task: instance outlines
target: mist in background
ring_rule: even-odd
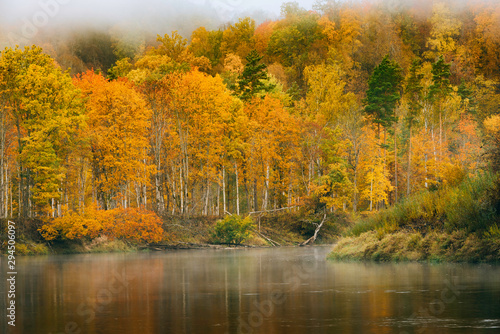
[[[280,6],[285,1],[267,0],[246,1],[242,0],[189,0],[185,1],[165,0],[25,0],[18,1],[5,0],[0,0],[0,28],[2,35],[2,46],[27,45],[37,38],[39,34],[51,35],[64,34],[69,30],[82,29],[105,29],[138,30],[162,35],[177,29],[181,35],[188,38],[193,30],[200,26],[204,26],[208,29],[216,29],[225,24],[235,22],[239,17],[251,16],[258,24],[269,19],[277,19],[280,14]],[[299,5],[306,9],[311,9],[316,0],[298,0]]]

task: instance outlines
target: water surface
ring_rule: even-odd
[[[189,250],[147,253],[88,255],[69,255],[38,257],[19,257],[17,263],[16,299],[17,309],[16,328],[7,326],[4,315],[0,321],[0,330],[5,333],[104,333],[108,334],[189,333],[468,333],[500,333],[500,265],[428,264],[409,263],[403,264],[350,263],[337,263],[324,260],[330,247],[304,247],[299,248],[207,250]],[[5,279],[0,282],[1,309],[6,310]],[[7,273],[5,258],[1,258],[1,271]]]

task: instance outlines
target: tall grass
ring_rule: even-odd
[[[432,192],[426,191],[413,195],[392,207],[374,214],[364,219],[359,220],[350,231],[351,235],[358,236],[366,231],[377,230],[382,234],[390,233],[403,228],[416,231],[443,230],[450,232],[456,230],[464,230],[468,232],[486,231],[498,220],[499,214],[496,210],[496,205],[492,201],[492,192],[497,178],[489,172],[477,177],[466,179],[458,186],[440,189]]]

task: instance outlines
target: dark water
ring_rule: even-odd
[[[6,325],[6,279],[0,282],[1,311],[0,330],[4,333],[132,333],[136,334],[161,333],[395,333],[500,333],[500,266],[451,264],[405,264],[335,263],[326,261],[327,247],[293,248],[236,250],[192,250],[137,254],[80,255],[18,258],[16,288],[16,328]],[[0,258],[3,278],[7,272],[5,258]]]

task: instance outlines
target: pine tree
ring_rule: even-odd
[[[264,83],[264,81],[269,79],[266,71],[267,65],[260,63],[262,56],[260,56],[256,50],[252,50],[246,57],[247,62],[241,75],[239,76],[237,86],[237,92],[242,100],[249,100],[262,91],[268,92],[274,88],[274,85]]]
[[[432,84],[429,88],[428,98],[432,103],[438,102],[442,99],[446,98],[450,94],[452,90],[451,84],[449,78],[451,75],[450,68],[450,64],[445,63],[443,56],[441,55],[436,62],[432,64]]]
[[[373,122],[382,126],[385,130],[391,126],[396,120],[394,110],[401,97],[400,93],[402,80],[401,67],[394,61],[390,60],[388,55],[386,55],[380,64],[375,68],[373,73],[368,82],[369,87],[366,93],[366,97],[364,101],[365,105],[365,112],[373,117]]]
[[[389,55],[386,55],[381,62],[375,69],[368,83],[369,87],[366,93],[366,97],[364,101],[365,105],[365,112],[372,117],[373,122],[378,125],[377,136],[380,139],[380,126],[382,126],[384,134],[382,148],[383,146],[383,174],[386,174],[385,166],[387,161],[386,157],[387,143],[386,145],[387,130],[396,122],[395,109],[401,97],[401,86],[403,78],[401,74],[402,70],[398,63],[389,59]],[[397,158],[395,155],[395,184],[397,189]],[[396,137],[395,142],[394,153],[397,154],[396,145]],[[386,197],[380,196],[380,200],[385,201]],[[396,189],[395,197],[397,201],[397,190]]]

